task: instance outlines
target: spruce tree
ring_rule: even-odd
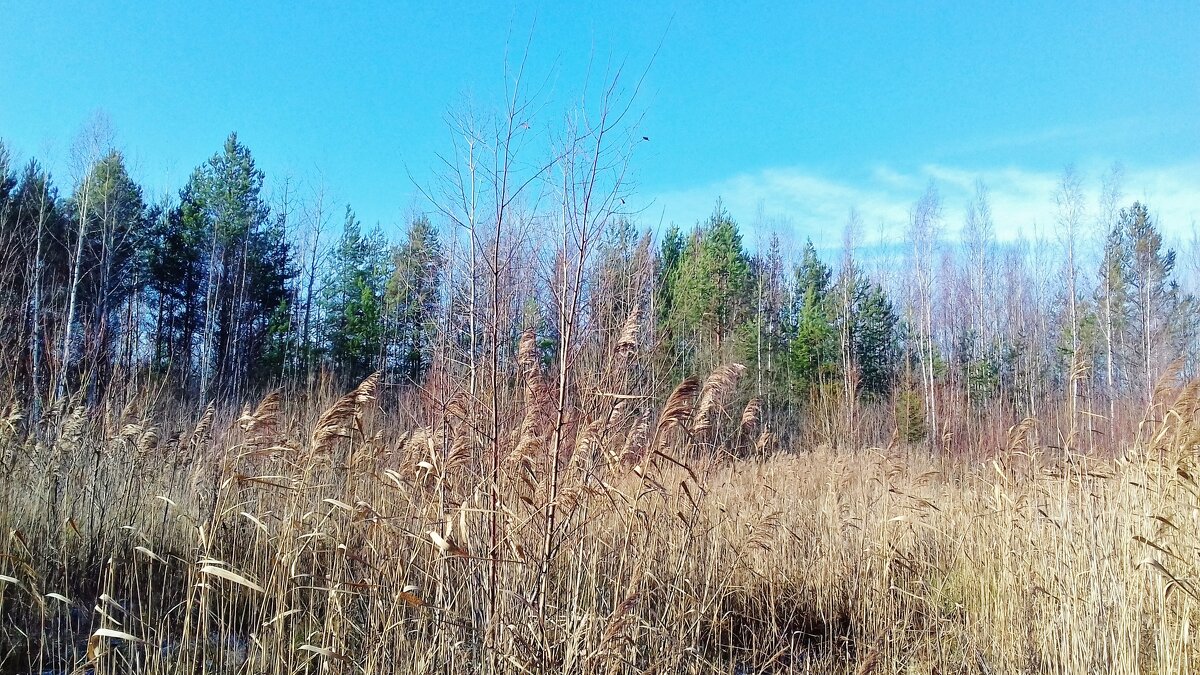
[[[794,389],[805,398],[812,387],[836,376],[838,368],[838,336],[834,321],[834,310],[830,292],[831,270],[818,256],[810,239],[806,244],[801,261],[794,271],[793,329],[789,349],[789,368]]]
[[[854,357],[860,370],[860,389],[865,395],[879,397],[890,391],[896,377],[899,350],[898,317],[882,286],[868,283],[860,277],[852,332]]]
[[[435,343],[442,300],[442,279],[445,260],[437,231],[426,217],[420,216],[410,223],[404,242],[392,251],[393,269],[386,287],[386,303],[391,331],[391,354],[388,365],[406,382],[420,383],[433,361]]]
[[[675,326],[673,317],[675,294],[681,267],[687,247],[687,243],[679,227],[673,223],[663,237],[656,262],[656,277],[657,281],[656,296],[658,323],[669,329]]]
[[[352,380],[361,379],[378,368],[381,361],[383,340],[383,309],[385,285],[388,279],[386,242],[378,226],[369,234],[363,234],[360,223],[351,208],[347,205],[342,234],[336,246],[323,297],[322,307],[329,361],[341,375]]]

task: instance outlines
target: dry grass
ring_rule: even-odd
[[[591,418],[575,420],[551,462],[545,410],[530,405],[494,444],[460,396],[415,429],[377,409],[375,378],[321,406],[274,393],[244,412],[210,408],[191,415],[151,402],[91,417],[65,403],[41,440],[25,439],[14,423],[0,426],[5,462],[0,489],[0,598],[4,672],[190,673],[403,672],[625,673],[792,672],[848,673],[1193,672],[1200,572],[1200,470],[1195,465],[1197,389],[1191,386],[1127,459],[1108,461],[1043,454],[1022,424],[992,459],[975,464],[936,461],[923,454],[885,451],[778,453],[764,461],[732,460],[730,450],[770,431],[757,429],[759,402],[741,412],[722,409],[737,369],[725,368],[706,381],[684,381],[658,410],[635,410],[611,401]],[[529,359],[527,395],[539,397],[536,361]],[[509,459],[495,477],[486,447]]]

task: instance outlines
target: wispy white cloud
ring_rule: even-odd
[[[997,238],[1004,242],[1020,235],[1051,234],[1056,223],[1054,196],[1061,173],[1011,167],[976,169],[931,163],[905,172],[883,164],[869,167],[864,176],[856,179],[835,178],[798,167],[781,167],[740,174],[712,183],[658,194],[654,197],[655,209],[663,209],[667,219],[686,226],[708,217],[718,196],[730,212],[749,230],[760,224],[781,230],[779,234],[797,239],[810,237],[819,245],[830,246],[838,242],[851,209],[857,210],[864,226],[862,235],[868,240],[899,239],[903,234],[911,207],[932,181],[943,198],[943,235],[950,240],[956,240],[977,179],[988,187]],[[1194,224],[1200,226],[1200,160],[1166,166],[1125,168],[1122,204],[1140,200],[1150,205],[1168,239],[1190,236]],[[1078,168],[1084,180],[1085,197],[1089,210],[1097,207],[1104,164]]]
[[[948,142],[936,149],[938,156],[983,158],[998,151],[1021,151],[1038,150],[1053,147],[1068,156],[1086,156],[1092,148],[1113,147],[1113,143],[1127,146],[1160,140],[1169,136],[1185,142],[1194,136],[1195,120],[1184,115],[1160,112],[1125,117],[1073,124],[1063,124],[1036,129],[963,138]]]

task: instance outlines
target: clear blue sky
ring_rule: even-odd
[[[632,166],[653,220],[695,221],[721,193],[743,222],[757,203],[801,234],[812,234],[855,205],[871,220],[897,219],[931,177],[944,183],[949,207],[968,177],[983,175],[996,189],[1001,230],[1046,218],[1035,210],[1048,181],[1069,162],[1094,172],[1116,159],[1127,165],[1127,192],[1156,199],[1174,221],[1199,217],[1200,155],[1200,2],[993,2],[770,3],[606,2],[587,6],[558,2],[393,3],[315,2],[98,3],[0,0],[0,134],[22,157],[41,156],[64,175],[70,141],[96,108],[106,112],[141,181],[153,189],[174,189],[236,129],[272,179],[287,173],[306,179],[320,172],[336,200],[351,203],[365,222],[395,223],[416,198],[408,172],[425,181],[447,141],[444,113],[466,96],[490,106],[500,102],[506,44],[523,45],[532,30],[531,72],[549,78],[548,101],[576,94],[590,61],[601,66],[625,60],[634,71],[646,65],[662,42],[640,100],[648,143],[640,145]]]

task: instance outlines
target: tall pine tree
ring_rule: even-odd
[[[686,363],[690,355],[707,355],[712,363],[704,365],[710,366],[723,359],[721,352],[724,339],[751,316],[753,295],[749,259],[742,245],[742,239],[738,226],[719,202],[710,219],[694,234],[675,269],[677,276],[671,280],[668,323],[675,344]]]

